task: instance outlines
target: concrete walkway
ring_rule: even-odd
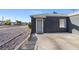
[[[79,35],[75,34],[67,33],[52,33],[54,34],[50,33],[51,34],[44,33],[46,34],[37,34],[37,37],[38,39],[36,44],[35,47],[36,50],[78,50],[79,48]]]

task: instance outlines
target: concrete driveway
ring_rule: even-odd
[[[38,38],[35,48],[37,50],[78,50],[79,48],[79,35],[75,34],[67,33],[46,33],[44,34],[37,34],[37,38]]]

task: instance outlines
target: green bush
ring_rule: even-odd
[[[31,30],[32,28],[32,24],[30,23],[29,22],[28,26]]]
[[[12,20],[8,19],[6,20],[5,20],[4,24],[7,25],[11,25],[11,21]]]

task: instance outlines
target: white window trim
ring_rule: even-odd
[[[44,31],[43,26],[44,28],[43,22],[43,18],[38,19],[40,18],[36,18],[36,33],[38,33],[37,30],[37,20],[42,20],[42,34]]]

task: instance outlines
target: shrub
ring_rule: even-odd
[[[11,21],[12,20],[8,19],[6,20],[5,20],[4,24],[7,25],[11,25]]]
[[[32,28],[32,24],[30,23],[28,23],[28,26],[31,30]]]

